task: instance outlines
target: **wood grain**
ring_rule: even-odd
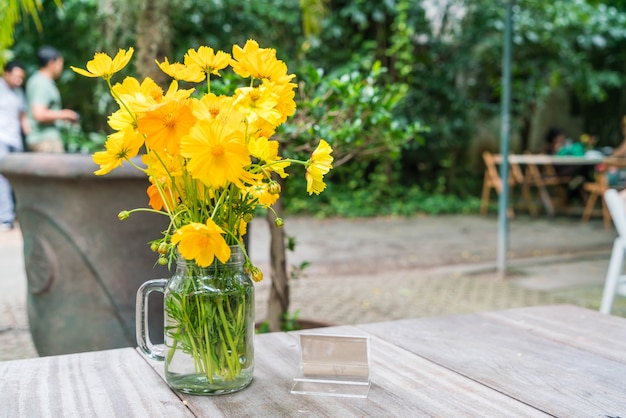
[[[5,362],[0,362],[0,417],[124,417],[191,417],[191,413],[169,388],[150,368],[132,348],[103,351]]]
[[[177,417],[293,417],[419,417],[423,416],[452,417],[540,417],[549,415],[567,417],[626,416],[626,320],[571,306],[553,306],[516,309],[468,315],[396,321],[310,330],[306,332],[342,335],[370,335],[371,387],[367,399],[290,394],[299,363],[298,333],[274,333],[255,336],[255,369],[253,383],[247,388],[234,394],[217,396],[193,396],[172,392],[163,379],[163,363],[150,360],[132,348],[5,362],[0,362],[0,417]]]
[[[484,313],[483,315],[522,329],[526,332],[541,336],[594,353],[619,362],[626,364],[626,329],[623,318],[609,315],[571,305],[552,306],[514,309]]]
[[[626,364],[579,348],[566,339],[552,339],[538,333],[529,333],[527,327],[515,325],[500,319],[510,314],[505,311],[496,318],[491,313],[398,321],[358,326],[372,334],[384,336],[386,340],[460,374],[552,415],[572,417],[607,416],[626,416],[626,379]],[[544,308],[543,314],[551,318],[551,312],[558,311],[560,307]],[[590,330],[586,338],[592,338],[594,333]]]
[[[542,417],[546,415],[535,409],[404,350],[377,338],[371,340],[372,370],[372,385],[367,399],[348,398],[306,395],[295,395],[290,393],[299,360],[298,333],[274,333],[255,336],[255,370],[253,383],[244,390],[233,394],[215,397],[202,397],[179,394],[197,417],[230,417],[235,416],[282,417],[300,416],[325,417],[474,416]],[[327,334],[356,335],[368,335],[355,327],[343,326],[309,331]],[[163,366],[159,363],[152,362],[157,368]]]

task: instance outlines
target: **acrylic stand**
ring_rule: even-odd
[[[294,385],[290,393],[296,394],[367,398],[371,383],[370,376],[370,357],[369,336],[352,336],[320,334],[300,333],[300,364],[294,379]]]

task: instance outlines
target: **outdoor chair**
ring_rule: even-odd
[[[553,165],[547,164],[543,164],[541,170],[537,164],[528,164],[525,171],[522,189],[522,199],[528,207],[530,213],[536,217],[537,212],[531,205],[531,188],[535,188],[539,194],[543,191],[545,195],[543,199],[549,202],[544,202],[549,205],[552,211],[554,211],[554,200],[548,189],[552,189],[551,191],[556,194],[558,204],[561,209],[567,208],[567,189],[572,177],[566,176],[559,176]]]
[[[602,213],[604,228],[606,229],[610,229],[611,220],[606,200],[602,200],[602,197],[609,188],[608,182],[605,175],[598,174],[596,181],[585,182],[583,185],[583,191],[589,192],[581,220],[584,223],[588,222],[593,213],[595,207],[598,200],[600,200],[602,208]]]
[[[493,154],[485,150],[482,155],[485,165],[485,169],[481,203],[480,212],[483,216],[487,214],[491,189],[496,190],[496,195],[500,195],[502,191],[502,183],[496,163],[496,161]],[[510,164],[510,172],[508,178],[509,189],[512,191],[514,186],[523,182],[523,176],[520,168],[518,164]],[[514,212],[512,208],[508,206],[507,211],[508,218],[514,218]]]
[[[610,314],[614,299],[616,294],[625,295],[624,288],[621,284],[626,285],[626,277],[622,273],[624,257],[626,250],[626,206],[616,189],[609,189],[604,192],[604,198],[614,224],[617,231],[618,235],[614,242],[607,274],[605,281],[600,309],[600,313]]]

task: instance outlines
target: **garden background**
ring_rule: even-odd
[[[325,139],[335,148],[335,168],[328,178],[328,190],[316,199],[305,199],[299,179],[289,179],[284,200],[287,211],[326,216],[404,215],[418,213],[477,212],[483,176],[482,150],[498,150],[502,48],[506,1],[476,0],[9,0],[0,11],[4,23],[11,5],[40,6],[35,20],[24,8],[8,42],[0,47],[4,60],[15,58],[27,64],[29,75],[36,70],[35,52],[41,45],[52,45],[64,53],[66,69],[58,83],[65,106],[81,113],[81,127],[67,133],[69,150],[88,153],[101,146],[107,132],[106,117],[112,106],[104,83],[94,83],[70,71],[69,65],[82,66],[97,50],[113,54],[120,48],[136,47],[136,54],[125,74],[154,77],[163,86],[170,82],[153,62],[167,56],[181,61],[187,49],[205,45],[228,51],[233,42],[243,45],[248,38],[256,39],[262,47],[276,47],[278,57],[285,61],[299,84],[297,113],[279,132],[285,154],[310,152],[320,137]],[[626,0],[516,0],[514,6],[512,113],[512,152],[542,152],[544,132],[551,126],[560,126],[575,141],[584,133],[596,135],[598,146],[616,146],[621,142],[620,121],[626,110]],[[227,89],[230,78],[223,76],[222,86]]]

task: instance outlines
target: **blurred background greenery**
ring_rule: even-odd
[[[205,45],[229,51],[233,43],[242,44],[251,37],[265,47],[273,47],[298,79],[298,112],[279,132],[284,154],[309,152],[321,136],[335,148],[336,167],[328,178],[328,190],[317,199],[306,199],[296,178],[288,180],[284,205],[290,213],[306,212],[320,216],[364,216],[394,214],[477,212],[483,176],[482,150],[498,150],[502,48],[506,0],[10,0],[0,8],[3,27],[13,4],[27,5],[14,24],[10,43],[0,44],[3,59],[15,58],[27,64],[29,74],[36,70],[35,53],[41,45],[52,45],[64,53],[67,68],[58,82],[65,106],[81,113],[81,129],[68,135],[68,148],[74,152],[90,152],[101,145],[107,132],[106,117],[112,106],[104,84],[82,78],[67,69],[71,65],[83,67],[97,50],[114,54],[118,48],[136,47],[136,54],[126,74],[153,77],[162,84],[169,82],[160,75],[153,59],[181,60],[187,48]],[[626,0],[518,0],[514,2],[512,114],[512,152],[543,151],[543,137],[548,127],[559,126],[575,141],[584,133],[596,135],[598,146],[617,146],[622,140],[619,121],[626,112]],[[35,9],[38,22],[29,15]]]

